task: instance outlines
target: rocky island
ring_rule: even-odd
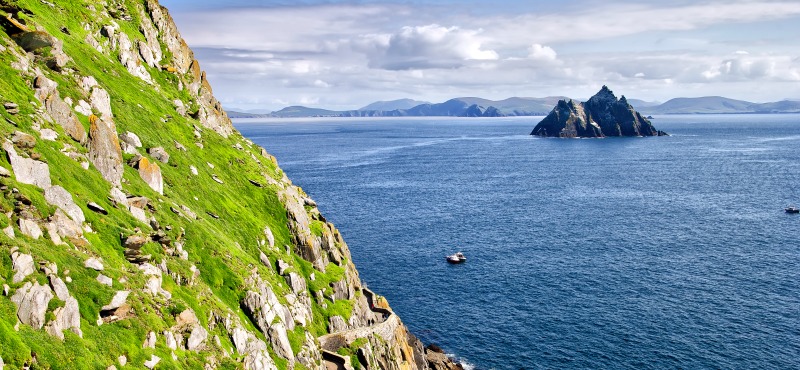
[[[275,158],[236,131],[197,61],[166,9],[155,0],[74,1],[0,0],[0,239],[0,369],[114,369],[118,368],[223,369],[460,369],[435,346],[423,347],[383,298],[363,285],[344,238],[302,189],[290,182]]]
[[[579,138],[599,138],[613,136],[663,136],[668,134],[656,129],[649,120],[645,118],[630,105],[624,96],[618,99],[607,86],[603,86],[601,90],[584,103],[576,103],[572,100],[560,100],[555,107],[532,131],[531,135],[546,137]]]

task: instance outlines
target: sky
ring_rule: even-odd
[[[578,99],[588,98],[605,85],[627,98],[662,102],[677,97],[721,96],[756,102],[800,99],[800,0],[718,0],[696,1],[680,0],[646,1],[629,0],[495,1],[473,0],[395,1],[281,0],[160,0],[167,7],[210,80],[216,97],[228,108],[271,111],[294,105],[341,110],[356,109],[376,101],[406,98],[439,103],[455,97],[474,96],[497,100],[512,97],[566,96]]]

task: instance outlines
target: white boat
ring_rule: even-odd
[[[466,259],[465,255],[461,252],[457,252],[457,253],[447,256],[446,257],[447,262],[451,263],[452,264],[457,264],[462,263],[466,261]]]

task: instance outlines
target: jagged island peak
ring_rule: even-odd
[[[572,100],[560,100],[550,113],[543,120],[538,123],[530,135],[546,137],[577,138],[598,138],[616,136],[661,136],[668,135],[664,132],[657,130],[648,119],[644,117],[632,107],[624,96],[618,99],[610,89],[604,85],[599,92],[583,103],[576,103]]]

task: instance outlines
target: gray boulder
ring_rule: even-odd
[[[46,32],[40,31],[31,31],[29,32],[24,32],[13,37],[15,42],[27,52],[34,52],[43,48],[50,47],[58,48],[60,43],[58,39]]]
[[[28,158],[24,158],[18,155],[11,142],[5,141],[2,146],[7,153],[10,164],[17,180],[22,183],[35,185],[41,188],[49,188],[51,185],[49,167],[46,163]]]
[[[54,274],[50,274],[48,277],[49,279],[50,285],[54,292],[56,296],[63,301],[66,301],[70,296],[68,289],[66,285],[63,280]]]
[[[328,329],[330,333],[334,333],[344,331],[348,329],[348,326],[346,322],[342,317],[338,315],[334,315],[329,318],[329,324]]]
[[[138,154],[137,148],[143,147],[140,138],[135,134],[131,132],[127,132],[120,135],[121,145],[124,152],[128,154]]]
[[[197,351],[202,348],[204,343],[208,338],[208,334],[207,330],[200,325],[195,325],[187,341],[187,350],[193,351]]]
[[[89,136],[89,159],[100,172],[104,179],[116,186],[120,186],[123,173],[122,153],[114,122],[93,116],[90,119],[91,126]]]
[[[91,257],[84,262],[84,266],[91,269],[98,271],[100,271],[104,270],[104,267],[102,263],[98,258],[92,257]]]
[[[57,207],[62,210],[73,220],[80,225],[85,222],[85,216],[81,208],[74,202],[71,194],[61,186],[56,185],[45,189],[44,194],[45,200],[50,204]]]
[[[269,327],[268,336],[272,347],[276,354],[288,360],[292,365],[294,362],[294,355],[288,337],[287,331],[285,326],[281,321]]]
[[[259,339],[253,334],[240,327],[235,327],[232,332],[231,339],[238,353],[244,356],[243,365],[244,369],[259,370],[278,370],[269,354],[266,343]]]
[[[83,231],[80,224],[79,224],[59,208],[55,211],[54,215],[49,218],[51,224],[59,236],[64,237],[74,242],[83,237]]]
[[[37,329],[41,329],[45,322],[45,316],[49,302],[53,298],[53,294],[50,288],[45,285],[39,285],[37,281],[33,285],[29,282],[17,290],[11,299],[17,306],[17,315],[20,321]]]
[[[17,283],[21,282],[29,275],[35,272],[34,260],[31,255],[22,253],[15,251],[11,253],[12,265],[12,271],[14,271],[14,275],[12,279],[12,283]]]
[[[84,143],[87,137],[86,132],[83,126],[79,121],[68,104],[61,98],[57,89],[57,83],[39,74],[34,81],[35,93],[36,98],[43,103],[47,112],[54,121],[61,126],[70,137],[79,142]]]
[[[36,139],[32,135],[19,131],[15,131],[12,135],[11,140],[17,147],[22,148],[31,148],[35,147],[36,143]]]
[[[168,153],[165,151],[163,147],[153,147],[155,148],[150,148],[148,149],[148,153],[155,159],[163,163],[168,163],[170,157]]]
[[[113,115],[110,100],[110,96],[107,91],[96,85],[91,88],[90,100],[89,102],[92,108],[96,110],[100,113],[100,117],[104,119],[110,120]]]
[[[294,272],[292,272],[285,276],[285,279],[287,283],[291,288],[293,292],[297,294],[307,290],[307,286],[306,281],[302,276]]]
[[[23,218],[19,218],[19,227],[22,234],[30,237],[34,239],[37,239],[43,236],[43,232],[42,232],[41,228],[36,221],[31,220]]]
[[[117,309],[121,307],[125,304],[128,297],[131,291],[118,291],[112,299],[109,304],[102,307],[100,311],[112,311]]]
[[[46,329],[49,334],[64,340],[63,330],[70,330],[82,338],[82,332],[80,328],[80,315],[78,301],[70,295],[65,301],[65,305],[54,310],[53,312],[55,319],[48,324]]]

